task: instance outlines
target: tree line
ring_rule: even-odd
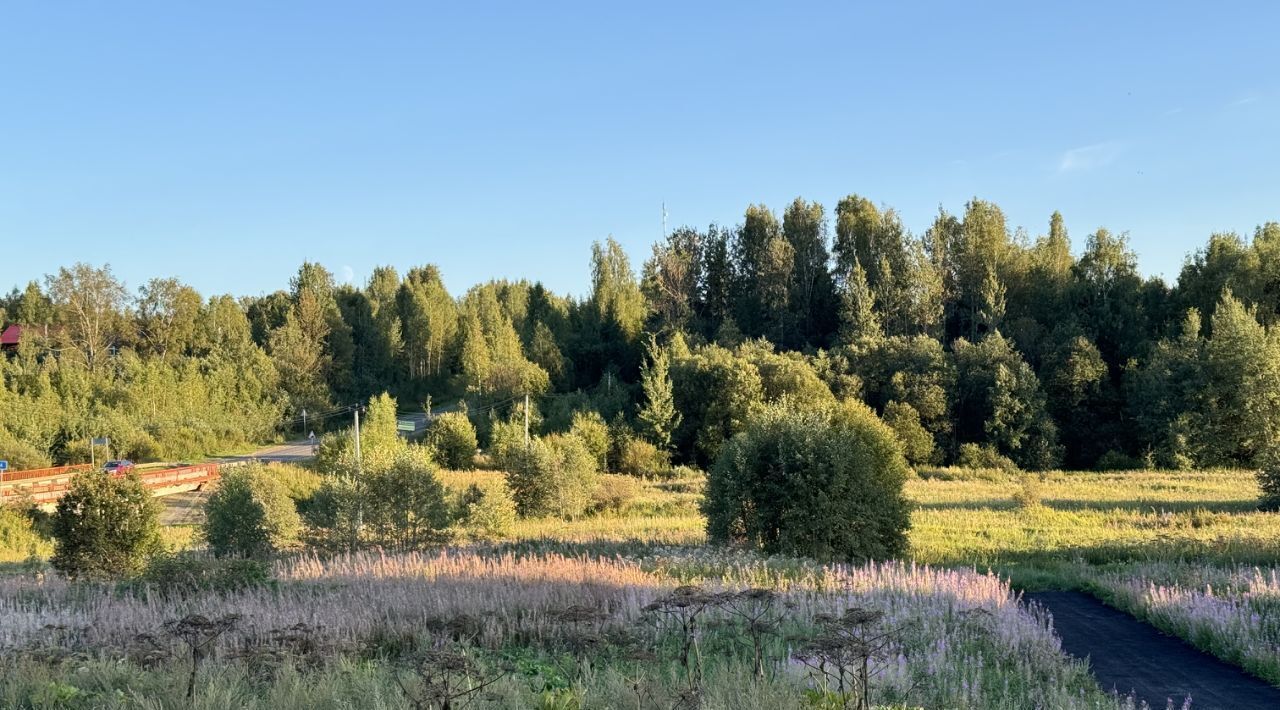
[[[736,227],[679,228],[657,243],[639,269],[612,238],[592,246],[590,292],[581,298],[555,294],[536,281],[489,281],[454,295],[437,267],[377,268],[364,286],[341,285],[322,266],[305,262],[285,289],[258,297],[203,296],[175,279],[153,279],[131,294],[107,268],[76,264],[0,299],[0,321],[26,325],[28,337],[0,365],[0,455],[24,466],[84,460],[89,436],[110,436],[118,454],[175,460],[300,431],[303,411],[317,430],[335,421],[335,410],[379,393],[437,408],[463,400],[485,448],[505,424],[529,419],[536,435],[566,431],[588,419],[610,431],[604,466],[709,465],[752,416],[775,402],[862,400],[895,432],[912,464],[1016,465],[1025,468],[1266,466],[1273,456],[1280,402],[1280,224],[1266,223],[1250,237],[1217,233],[1187,259],[1174,285],[1143,276],[1125,236],[1099,228],[1076,250],[1056,212],[1040,237],[1010,228],[997,205],[974,198],[957,214],[941,211],[922,235],[909,232],[893,210],[852,194],[829,214],[822,204],[796,198],[780,215],[762,204],[749,206]]]

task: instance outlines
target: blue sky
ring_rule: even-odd
[[[1214,231],[1250,232],[1261,222],[1280,219],[1280,53],[1273,42],[1280,15],[1277,3],[1076,3],[1058,10],[1041,3],[586,3],[582,4],[138,2],[8,2],[0,10],[0,290],[76,261],[107,262],[133,289],[152,276],[178,276],[205,293],[257,294],[283,287],[304,258],[361,284],[375,265],[438,263],[455,293],[490,277],[537,277],[559,292],[582,294],[588,286],[589,243],[612,234],[626,246],[637,269],[660,234],[663,201],[672,224],[736,223],[748,203],[763,202],[780,211],[797,194],[833,206],[852,191],[898,209],[913,232],[925,230],[940,205],[957,212],[971,196],[992,200],[1033,236],[1044,231],[1054,208],[1063,211],[1077,250],[1098,226],[1129,233],[1145,272],[1175,277],[1184,257]]]

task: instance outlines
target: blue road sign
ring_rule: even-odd
[[[0,460],[0,472],[6,471],[8,468],[8,464],[7,460]]]

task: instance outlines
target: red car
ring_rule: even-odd
[[[117,475],[122,475],[134,470],[135,465],[132,461],[126,460],[112,460],[106,462],[103,467],[104,471],[110,474]]]

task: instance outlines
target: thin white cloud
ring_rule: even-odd
[[[1254,103],[1258,100],[1257,96],[1249,95],[1236,100],[1228,104],[1229,107],[1236,107],[1243,106]]]
[[[348,265],[344,265],[342,268],[343,282],[347,284],[352,284],[354,281],[354,271],[352,267]]]
[[[1176,107],[1168,110],[1164,112],[1164,116],[1170,116],[1180,114],[1185,110],[1181,107]]]
[[[1067,150],[1061,156],[1058,167],[1058,173],[1072,172],[1096,169],[1111,164],[1123,150],[1123,145],[1117,141],[1109,141]]]

